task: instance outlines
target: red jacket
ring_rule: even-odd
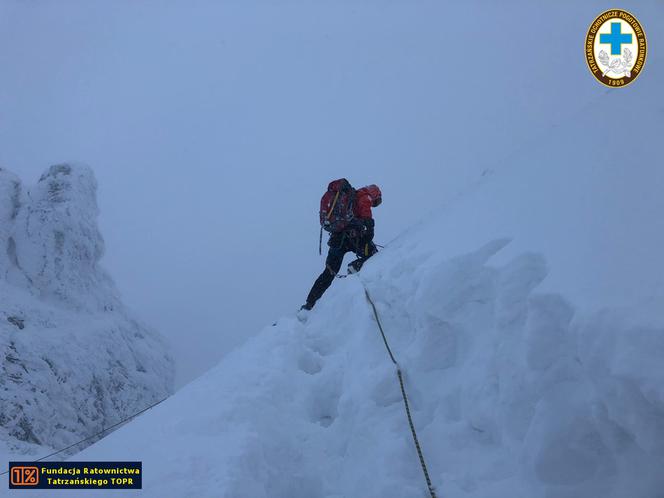
[[[354,215],[356,218],[367,219],[372,218],[371,208],[379,205],[382,201],[382,194],[378,186],[372,184],[361,188],[356,191],[356,197],[353,209]]]

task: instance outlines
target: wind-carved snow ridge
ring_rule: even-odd
[[[389,361],[362,288],[365,283],[375,302],[391,346],[403,370],[414,419],[432,479],[441,498],[660,498],[664,484],[661,469],[664,464],[664,381],[660,362],[664,349],[664,330],[627,323],[607,311],[584,317],[561,294],[537,292],[549,271],[542,254],[523,253],[497,264],[509,240],[496,240],[470,253],[451,258],[400,240],[372,258],[358,275],[336,282],[303,323],[292,317],[283,318],[224,359],[220,365],[153,410],[77,456],[82,459],[118,459],[127,455],[144,461],[144,497],[287,498],[396,498],[428,496],[409,430],[393,365]],[[418,233],[409,233],[411,243]]]
[[[96,180],[91,169],[83,165],[62,164],[50,167],[32,188],[24,188],[17,176],[0,169],[0,452],[29,459],[43,456],[52,448],[61,448],[94,434],[162,398],[172,391],[174,365],[160,336],[141,323],[124,308],[112,280],[98,264],[105,247],[97,226]]]

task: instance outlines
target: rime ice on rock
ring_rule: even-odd
[[[28,457],[43,456],[46,447],[61,448],[91,435],[167,395],[172,389],[174,370],[173,363],[159,335],[140,322],[124,308],[111,279],[99,264],[105,245],[97,226],[96,180],[91,168],[81,165],[61,164],[49,168],[34,186],[27,188],[11,173],[0,169],[0,344],[0,447],[0,451]]]
[[[96,199],[97,184],[92,171],[89,167],[63,164],[50,167],[41,177],[36,185],[28,191],[25,201],[16,218],[15,241],[18,264],[34,288],[45,298],[55,299],[75,308],[96,311],[111,308],[119,303],[111,280],[98,264],[104,250],[104,243],[97,226],[98,209]]]

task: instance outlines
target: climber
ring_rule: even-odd
[[[321,200],[320,210],[321,238],[323,229],[330,233],[328,244],[329,248],[325,268],[313,285],[305,303],[300,309],[311,310],[317,301],[328,288],[339,271],[346,253],[352,251],[358,257],[348,265],[348,273],[355,273],[359,271],[366,260],[378,251],[373,241],[374,233],[374,222],[372,215],[371,208],[380,205],[382,201],[382,195],[380,189],[375,185],[371,185],[355,190],[346,179],[342,178],[331,182]]]

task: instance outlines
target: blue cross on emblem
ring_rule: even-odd
[[[623,44],[632,43],[632,34],[621,33],[621,22],[611,22],[611,33],[600,34],[600,43],[605,44],[611,44],[611,55],[621,55],[621,45]]]

